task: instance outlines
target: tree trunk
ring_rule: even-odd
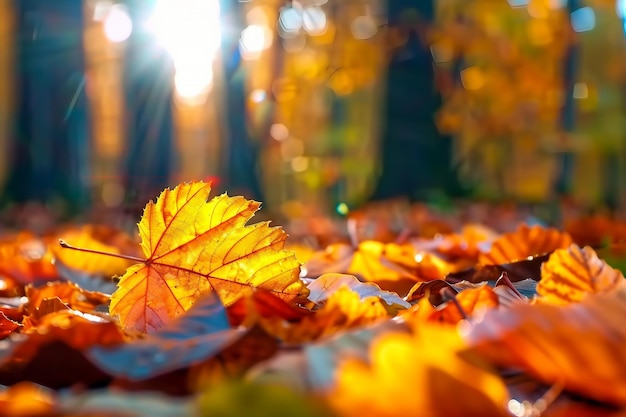
[[[452,139],[439,133],[433,117],[443,102],[436,88],[434,64],[430,50],[425,38],[425,34],[434,17],[433,1],[389,0],[388,5],[389,26],[408,33],[407,42],[393,54],[388,68],[386,93],[384,99],[383,128],[381,137],[382,155],[382,172],[370,200],[381,200],[398,197],[407,197],[412,200],[429,200],[439,194],[449,194],[456,191],[456,178],[451,168],[452,154]]]
[[[63,202],[69,213],[86,208],[89,201],[90,192],[89,181],[90,150],[87,102],[85,94],[85,73],[83,46],[83,12],[78,0],[20,0],[14,2],[17,17],[16,56],[17,96],[17,120],[13,142],[10,144],[11,166],[5,192],[5,198],[14,202],[37,201],[44,203]]]

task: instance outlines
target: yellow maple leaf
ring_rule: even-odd
[[[139,225],[141,247],[147,259],[127,269],[111,299],[110,313],[118,316],[123,327],[150,332],[160,328],[171,319],[187,311],[199,297],[208,292],[215,291],[226,307],[254,288],[263,288],[288,301],[305,299],[309,292],[299,278],[300,265],[293,253],[283,250],[286,234],[280,227],[270,227],[268,222],[246,225],[261,203],[223,194],[208,201],[211,185],[203,182],[180,184],[172,190],[165,189],[155,202],[148,202]]]

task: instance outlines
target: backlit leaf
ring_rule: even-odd
[[[358,293],[347,286],[343,286],[333,292],[320,308],[310,315],[295,323],[287,323],[282,320],[261,318],[260,322],[266,331],[286,342],[293,343],[300,343],[310,341],[337,334],[339,332],[359,327],[367,326],[385,319],[391,316],[387,308],[387,304],[380,298],[376,296],[363,297]]]
[[[14,321],[10,319],[0,310],[0,340],[5,338],[13,332],[21,327],[21,324]]]
[[[607,292],[616,289],[619,285],[623,285],[624,277],[621,272],[610,267],[607,263],[600,259],[592,248],[588,247],[580,248],[576,243],[567,248],[555,251],[542,266],[542,278],[537,287],[537,293],[541,296],[541,300],[557,304],[564,304],[581,301],[587,295],[593,293]]]
[[[38,287],[26,286],[26,296],[28,300],[25,309],[27,313],[32,313],[38,308],[43,300],[55,297],[57,297],[70,308],[84,312],[89,312],[95,310],[98,306],[107,304],[110,300],[110,296],[102,293],[89,291],[84,290],[74,283],[68,282],[50,282],[42,286]]]
[[[116,254],[122,254],[134,256],[140,255],[136,242],[128,235],[118,230],[104,226],[90,224],[76,227],[67,227],[55,233],[58,238],[71,243],[75,246]],[[132,265],[132,261],[123,258],[105,257],[100,255],[83,252],[79,253],[65,249],[56,244],[51,246],[52,251],[55,261],[60,261],[66,267],[96,276],[108,278],[114,275],[120,275],[124,273],[125,269]]]
[[[516,231],[508,233],[502,235],[494,241],[489,251],[480,255],[479,262],[484,265],[498,265],[523,260],[529,257],[549,253],[557,249],[568,247],[572,242],[571,237],[566,233],[561,232],[553,228],[544,228],[538,225],[532,226],[522,224]]]
[[[337,374],[336,388],[329,392],[329,401],[341,416],[362,416],[365,411],[368,416],[408,416],[505,416],[504,407],[508,398],[507,390],[502,380],[487,365],[460,355],[464,344],[453,327],[423,324],[417,334],[391,333],[381,336],[373,342],[369,352],[369,363],[359,359],[348,359],[340,364]],[[450,396],[454,392],[454,401]]]
[[[0,410],[2,410],[2,415],[9,417],[16,417],[39,416],[53,415],[55,408],[55,402],[52,394],[41,389],[41,387],[29,382],[22,382],[8,388],[6,391],[0,391]]]
[[[49,241],[36,236],[29,232],[23,232],[16,235],[10,235],[3,237],[0,243],[0,276],[4,276],[20,284],[25,285],[31,282],[52,280],[57,278],[58,274],[53,264],[53,255],[49,248]]]
[[[626,286],[621,285],[619,290],[601,294],[590,294],[579,303],[560,306],[544,303],[533,304],[517,303],[506,309],[488,311],[480,321],[464,328],[462,334],[473,350],[494,364],[522,369],[548,384],[563,383],[566,389],[588,398],[624,407],[626,402],[626,330],[623,325],[626,314]]]
[[[282,229],[263,223],[245,226],[259,207],[259,203],[224,194],[207,201],[211,185],[201,182],[182,184],[172,190],[165,189],[155,203],[149,202],[139,225],[142,249],[147,260],[129,268],[119,282],[118,289],[112,296],[110,312],[119,317],[124,327],[151,332],[163,327],[172,319],[186,312],[200,296],[214,290],[227,307],[243,295],[258,287],[265,289],[288,301],[304,300],[309,292],[299,278],[300,266],[293,253],[283,251],[286,234]]]

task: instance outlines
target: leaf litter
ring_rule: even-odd
[[[439,221],[418,229],[423,235],[403,232],[396,242],[354,239],[310,251],[287,243],[284,229],[264,223],[247,224],[261,204],[225,194],[210,199],[211,184],[193,181],[167,190],[147,205],[139,225],[140,243],[125,233],[99,225],[67,226],[41,237],[22,230],[0,238],[0,385],[1,415],[148,415],[242,415],[254,409],[259,415],[356,416],[366,410],[372,416],[492,416],[626,415],[626,336],[622,325],[626,312],[625,277],[585,243],[599,239],[571,226],[586,222],[569,222],[567,231],[522,224],[515,230],[500,233],[480,225],[466,225],[457,234]],[[298,262],[298,249],[306,253],[306,264]],[[65,249],[55,245],[63,238]]]

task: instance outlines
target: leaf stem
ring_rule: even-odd
[[[66,249],[76,250],[77,251],[95,254],[107,256],[129,260],[137,262],[147,262],[147,260],[145,259],[129,255],[119,254],[84,248],[73,246],[61,239],[59,239],[60,246]]]

